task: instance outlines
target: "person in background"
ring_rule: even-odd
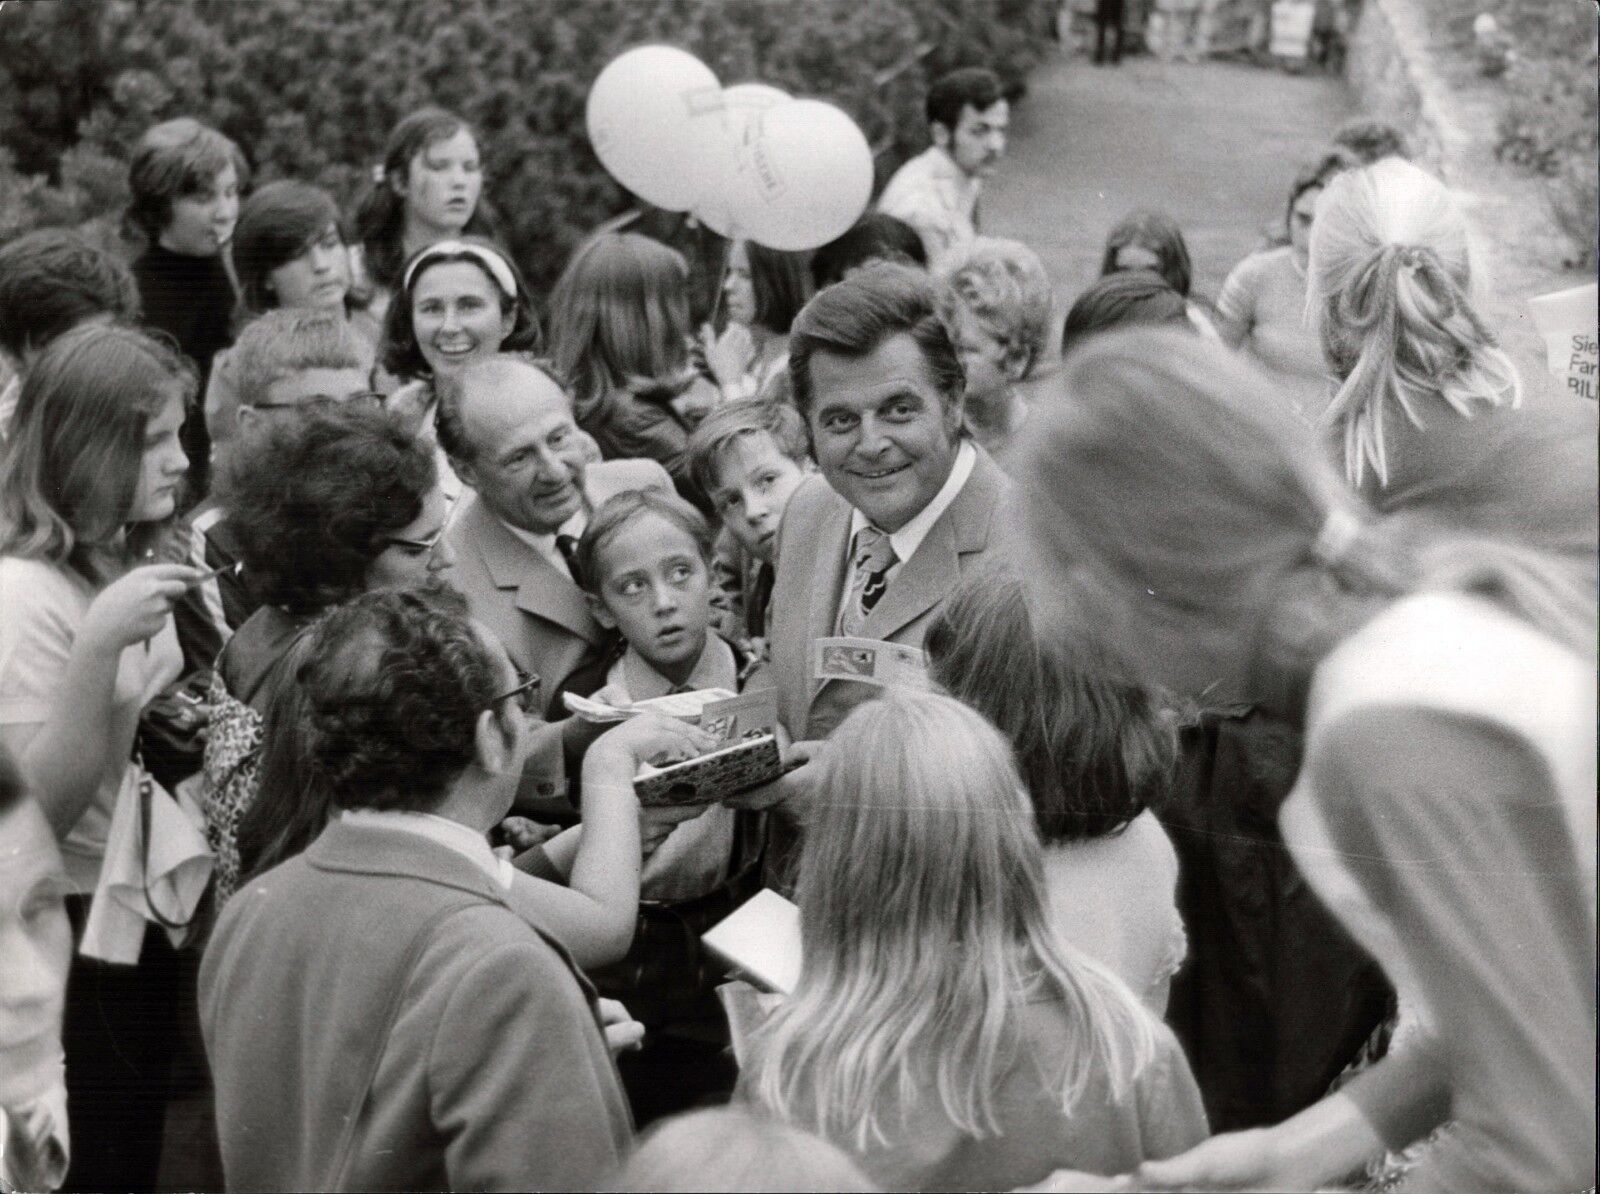
[[[979,231],[978,204],[983,181],[992,176],[1005,152],[1010,109],[997,76],[986,68],[966,67],[951,72],[934,81],[927,94],[926,113],[932,146],[900,167],[886,186],[876,205],[879,212],[902,219],[916,229],[923,243],[929,268],[939,270],[950,255],[963,249]]]
[[[717,389],[693,368],[687,294],[688,268],[679,253],[636,233],[604,233],[581,245],[566,265],[551,294],[551,355],[555,370],[571,382],[579,426],[596,440],[605,459],[649,458],[663,465],[682,495],[703,508],[705,498],[695,490],[687,468],[687,440],[692,427],[718,401]]]
[[[789,331],[793,320],[811,296],[807,254],[778,252],[744,239],[731,242],[724,284],[725,310],[729,323],[722,336],[713,341],[706,328],[704,350],[707,363],[724,401],[765,395],[771,382],[787,373]]]
[[[221,907],[238,887],[242,866],[238,843],[240,827],[256,805],[261,720],[274,688],[282,682],[285,653],[311,620],[326,609],[363,592],[424,583],[453,563],[452,551],[442,538],[450,507],[439,486],[431,453],[395,419],[370,404],[350,404],[320,411],[301,406],[244,433],[218,477],[218,497],[228,511],[229,531],[260,604],[229,641],[218,658],[211,691],[212,720],[200,797],[209,842],[216,858],[215,902]],[[305,842],[321,828],[313,812]]]
[[[70,1148],[62,1044],[62,1022],[66,983],[72,955],[72,933],[62,898],[70,890],[53,833],[40,808],[32,801],[9,754],[0,747],[0,955],[7,961],[0,969],[0,1182],[8,1189],[53,1191],[65,1180]]]
[[[1000,452],[1016,435],[1027,415],[1027,405],[1019,386],[1047,362],[1052,329],[1054,296],[1049,279],[1037,255],[1020,242],[982,237],[975,239],[963,253],[953,255],[942,278],[945,287],[940,297],[940,314],[950,328],[968,380],[964,400],[965,427],[972,439],[992,454]]]
[[[1286,243],[1251,254],[1230,272],[1217,299],[1219,335],[1231,347],[1240,348],[1272,376],[1280,391],[1280,399],[1309,423],[1315,423],[1326,409],[1331,391],[1328,367],[1314,332],[1306,323],[1307,267],[1312,227],[1318,201],[1326,184],[1356,163],[1344,150],[1324,153],[1299,169],[1289,193],[1285,222]]]
[[[756,658],[764,658],[769,608],[774,584],[778,533],[790,497],[813,469],[804,419],[790,404],[751,398],[722,405],[697,427],[690,440],[690,467],[697,486],[707,493],[721,525],[713,550],[713,574],[718,592],[713,600],[722,607],[719,629]]]
[[[1409,161],[1411,157],[1404,134],[1391,124],[1381,121],[1358,119],[1346,123],[1337,130],[1332,139],[1332,144],[1349,152],[1363,165],[1369,165],[1388,157],[1397,157]]]
[[[170,535],[187,461],[178,433],[197,386],[192,366],[166,344],[126,326],[88,326],[61,335],[37,357],[24,380],[10,435],[0,454],[0,748],[9,751],[57,837],[71,886],[67,908],[80,935],[98,880],[118,799],[134,799],[143,774],[133,752],[142,707],[180,674],[183,661],[172,619],[173,606],[199,573],[181,564],[149,563]],[[178,999],[178,959],[162,931],[148,933],[136,966],[77,956],[72,964],[63,1037],[68,1061],[68,1109],[76,1140],[67,1188],[148,1190],[155,1182]]]
[[[244,202],[232,243],[232,257],[240,293],[235,322],[238,333],[268,310],[325,310],[348,320],[365,352],[365,370],[370,374],[376,359],[379,325],[352,297],[349,250],[343,239],[338,210],[331,196],[321,188],[292,180],[281,180],[262,185]],[[205,392],[204,407],[212,440],[213,463],[220,452],[214,410],[237,406],[234,347],[217,353]]]
[[[236,294],[225,257],[240,212],[240,194],[249,181],[249,167],[237,145],[221,133],[185,116],[153,126],[138,140],[129,163],[127,220],[145,236],[148,245],[132,266],[141,299],[145,325],[171,335],[198,372],[203,394],[215,354],[231,342]],[[209,437],[203,414],[197,407],[186,414],[181,438],[190,466],[185,507],[204,498],[209,489],[211,455]]]
[[[699,1191],[732,1192],[828,1191],[837,1194],[866,1194],[877,1189],[845,1152],[815,1136],[756,1113],[744,1106],[733,1105],[690,1112],[663,1122],[646,1133],[620,1173],[601,1189],[642,1194],[688,1194]]]
[[[405,383],[389,398],[389,408],[410,418],[424,438],[436,443],[440,394],[471,362],[484,360],[498,352],[535,352],[543,341],[527,284],[505,251],[489,240],[474,238],[438,241],[420,250],[406,265],[385,318],[381,365]],[[437,455],[443,482],[453,500],[460,492],[460,484],[442,448]]]
[[[1310,310],[1325,359],[1338,385],[1325,419],[1344,476],[1378,512],[1424,511],[1452,527],[1551,551],[1577,568],[1593,587],[1597,531],[1594,404],[1531,392],[1527,403],[1518,371],[1481,315],[1484,282],[1470,247],[1466,223],[1447,188],[1431,176],[1397,157],[1333,179],[1325,191],[1311,239]]]
[[[358,203],[354,223],[361,248],[358,289],[372,289],[371,309],[375,318],[383,319],[392,295],[401,288],[404,266],[429,244],[471,236],[494,239],[494,221],[482,199],[483,176],[478,139],[470,126],[456,115],[436,107],[425,107],[407,115],[394,126],[385,144],[381,164],[375,168],[372,183]]]
[[[926,641],[931,680],[990,720],[1013,745],[1044,848],[1045,885],[1055,923],[1067,941],[1117,974],[1158,1018],[1165,1015],[1171,981],[1186,953],[1186,936],[1177,905],[1178,858],[1156,814],[1171,795],[1178,756],[1177,719],[1142,688],[1115,680],[1090,655],[1036,635],[1019,578],[1002,574],[965,582],[931,624]]]
[[[1095,26],[1095,49],[1093,59],[1094,65],[1100,65],[1109,59],[1111,66],[1119,65],[1123,50],[1125,11],[1125,0],[1095,0],[1094,14]]]
[[[319,621],[302,669],[310,767],[325,776],[338,812],[309,849],[250,882],[224,909],[201,964],[200,1001],[207,1053],[215,1075],[223,1158],[230,1189],[562,1189],[591,1187],[622,1161],[631,1127],[593,992],[565,951],[516,896],[512,865],[492,852],[485,836],[510,808],[531,740],[521,698],[530,684],[448,590],[364,593]],[[597,740],[585,761],[585,823],[619,847],[595,864],[610,867],[637,896],[638,808],[631,781],[643,759],[697,754],[707,736],[681,722],[642,716]]]
[[[1146,269],[1107,274],[1082,292],[1073,303],[1063,323],[1062,354],[1067,356],[1096,335],[1115,327],[1134,324],[1178,327],[1195,331],[1187,301],[1161,276]]]
[[[809,823],[798,891],[802,953],[798,984],[752,1039],[740,1077],[740,1096],[765,1112],[846,1150],[885,1189],[1011,1189],[1041,1181],[1060,1169],[1110,1175],[1181,1152],[1207,1134],[1199,1094],[1177,1041],[1110,972],[1063,942],[1053,925],[1033,812],[1006,741],[983,717],[947,695],[894,689],[851,712],[813,766],[828,815]]]
[[[1419,511],[1377,516],[1350,492],[1305,426],[1267,397],[1260,377],[1197,339],[1132,331],[1106,338],[1077,356],[1067,375],[1075,399],[1054,409],[1027,451],[1022,525],[1040,566],[1026,578],[1039,632],[1079,642],[1091,633],[1134,677],[1192,694],[1211,684],[1253,695],[1308,729],[1304,766],[1279,816],[1285,840],[1310,885],[1420,1012],[1419,1038],[1280,1129],[1222,1138],[1169,1165],[1141,1167],[1135,1188],[1320,1188],[1384,1149],[1409,1143],[1452,1114],[1456,1122],[1401,1183],[1407,1191],[1580,1189],[1594,1168],[1594,777],[1593,591],[1556,560],[1526,546],[1465,536]]]
[[[1189,317],[1202,334],[1215,338],[1214,304],[1192,293],[1192,265],[1185,238],[1175,222],[1163,213],[1150,210],[1137,210],[1118,223],[1109,234],[1101,266],[1101,276],[1130,271],[1154,271],[1187,301]]]
[[[572,399],[548,367],[513,357],[495,356],[467,366],[440,408],[440,442],[463,481],[475,491],[453,521],[448,538],[458,560],[451,583],[466,595],[474,616],[493,631],[524,675],[541,677],[540,708],[552,720],[530,755],[530,766],[517,811],[566,824],[573,816],[567,780],[593,737],[592,726],[568,715],[558,695],[571,673],[605,655],[615,639],[594,618],[573,566],[577,543],[593,511],[613,495],[629,489],[670,488],[671,480],[656,462],[644,460],[591,461],[590,446],[575,422]]]
[[[849,229],[834,240],[813,251],[810,266],[813,293],[842,280],[857,269],[874,261],[886,260],[925,268],[928,264],[926,251],[915,228],[900,218],[869,210]]]
[[[23,377],[32,361],[56,337],[87,322],[135,321],[139,313],[139,295],[131,273],[122,262],[71,230],[51,228],[26,233],[0,247],[0,357],[13,373],[0,392],[0,441],[5,438],[20,392]]]
[[[328,409],[337,403],[373,404],[378,400],[369,387],[366,348],[348,320],[336,313],[315,309],[291,308],[264,313],[247,326],[230,354],[229,368],[237,387],[212,389],[216,404],[206,411],[219,470],[225,470],[238,438],[252,428],[296,414]],[[225,570],[200,586],[209,616],[224,641],[262,604],[247,571],[227,568],[240,562],[240,548],[221,500],[214,494],[192,515],[192,562],[208,571]]]

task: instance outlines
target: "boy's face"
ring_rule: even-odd
[[[590,596],[596,618],[602,625],[618,629],[631,646],[658,672],[681,683],[704,650],[711,611],[709,569],[694,538],[671,520],[646,510],[616,532],[596,555],[598,597]]]
[[[174,198],[171,205],[171,218],[158,239],[163,246],[173,252],[189,256],[208,257],[216,255],[230,241],[239,213],[239,184],[235,167],[229,163],[219,171],[208,187],[194,193]]]
[[[763,562],[772,563],[777,532],[788,501],[809,470],[780,452],[770,434],[763,431],[739,436],[726,446],[717,457],[711,499],[719,516],[744,549]]]

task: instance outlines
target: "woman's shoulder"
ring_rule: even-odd
[[[93,596],[89,584],[65,567],[52,561],[11,555],[0,556],[0,608],[6,611],[8,618],[25,609],[66,604],[73,606],[86,606]]]

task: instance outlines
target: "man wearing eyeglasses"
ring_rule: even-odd
[[[345,403],[377,405],[383,400],[370,389],[366,364],[371,352],[363,349],[347,321],[325,310],[279,309],[264,314],[247,327],[232,351],[230,369],[237,387],[208,393],[207,422],[215,458],[240,448],[241,437],[267,420],[293,418],[299,413]],[[248,576],[230,569],[200,587],[198,592],[224,641],[261,603],[250,591]],[[190,562],[209,571],[227,568],[238,560],[238,551],[222,508],[209,500],[193,514],[194,555]]]
[[[563,680],[579,667],[596,662],[615,641],[595,620],[574,575],[572,558],[591,511],[618,492],[650,488],[673,492],[670,476],[657,461],[640,459],[593,462],[592,444],[577,427],[571,396],[546,368],[512,356],[496,355],[466,367],[439,406],[438,439],[463,483],[475,490],[446,534],[457,558],[450,582],[467,597],[473,616],[494,630],[520,672],[543,677],[543,712],[551,721],[545,743],[536,743],[517,802],[517,810],[543,818],[571,820],[565,775],[594,737],[588,725],[568,716],[556,697]]]

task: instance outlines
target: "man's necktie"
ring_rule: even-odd
[[[841,611],[839,630],[843,636],[858,636],[867,618],[887,587],[886,573],[898,561],[889,536],[877,528],[867,525],[855,535],[852,553],[853,570],[850,588]]]
[[[578,563],[578,540],[574,535],[558,533],[555,537],[555,543],[558,551],[565,562],[572,579],[581,588],[583,584]]]

